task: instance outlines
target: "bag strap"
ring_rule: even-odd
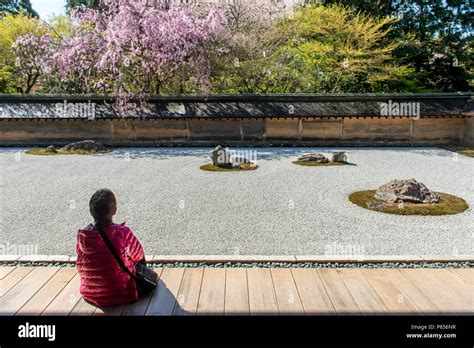
[[[125,265],[122,260],[116,252],[112,244],[101,227],[97,224],[93,226],[98,230],[98,231],[106,245],[122,269],[123,270],[133,278],[135,279],[137,278]]]

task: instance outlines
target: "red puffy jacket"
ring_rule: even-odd
[[[81,281],[80,288],[81,295],[88,301],[100,307],[128,303],[137,300],[138,296],[135,281],[120,266],[109,250],[98,232],[92,224],[78,231],[76,250],[77,254],[77,259],[76,266],[79,272]],[[114,247],[117,253],[121,258],[126,267],[133,273],[135,272],[134,263],[138,262],[143,259],[144,255],[143,249],[139,241],[128,227],[123,224],[116,224],[112,223],[103,227],[105,233]]]

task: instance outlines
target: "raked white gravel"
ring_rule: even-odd
[[[433,190],[453,194],[463,198],[474,207],[474,159],[436,148],[257,148],[259,169],[247,172],[207,172],[199,169],[200,165],[207,162],[211,148],[121,148],[109,154],[90,156],[36,156],[24,154],[24,148],[2,148],[0,152],[0,245],[11,248],[34,245],[38,254],[56,254],[74,255],[77,229],[91,221],[88,209],[89,198],[96,189],[106,187],[114,190],[119,204],[116,222],[126,221],[144,245],[147,254],[192,255],[326,255],[360,253],[371,255],[453,255],[474,254],[474,214],[472,208],[462,214],[436,217],[398,216],[374,212],[355,206],[346,199],[352,191],[375,188],[393,179],[415,178]],[[291,163],[300,153],[321,152],[327,155],[338,150],[347,151],[354,166],[314,167],[297,166]]]

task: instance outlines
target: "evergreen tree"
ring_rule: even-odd
[[[393,29],[389,37],[398,39],[403,44],[393,53],[397,60],[404,64],[408,64],[415,68],[420,83],[427,90],[450,91],[465,91],[473,89],[472,80],[474,69],[473,63],[474,59],[472,34],[474,23],[472,19],[474,9],[469,0],[362,0],[358,1],[344,0],[319,0],[318,2],[327,5],[334,3],[345,5],[354,10],[365,12],[375,16],[382,17],[392,16],[398,18],[398,22],[393,25]]]
[[[38,14],[32,7],[30,0],[0,0],[0,17],[4,17],[8,13],[14,14],[18,14],[24,12],[34,17],[39,17]]]
[[[100,0],[66,0],[66,6],[67,10],[68,10],[80,7],[98,9],[100,8]]]

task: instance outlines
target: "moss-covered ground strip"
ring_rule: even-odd
[[[448,146],[445,146],[445,148],[449,150],[466,156],[473,157],[474,157],[474,147],[470,146],[456,145],[452,145]]]
[[[258,164],[252,163],[247,164],[245,163],[241,164],[241,168],[225,168],[217,166],[215,166],[210,163],[208,164],[202,165],[200,168],[201,170],[217,172],[230,172],[243,171],[247,171],[254,170],[258,168]]]
[[[55,151],[51,151],[44,149],[33,149],[25,151],[26,154],[35,155],[45,156],[58,155],[71,155],[69,154],[81,155],[102,154],[107,153],[112,151],[110,150],[105,151],[85,150],[68,150],[58,149]]]
[[[331,161],[324,163],[313,161],[293,161],[292,163],[297,165],[306,166],[336,166],[349,165],[353,165],[353,164],[346,162],[333,162]]]
[[[449,215],[461,213],[468,209],[470,207],[464,199],[445,193],[437,193],[440,197],[439,203],[431,204],[407,203],[400,205],[398,203],[390,204],[378,199],[374,198],[375,190],[367,190],[365,191],[358,191],[353,193],[348,196],[350,202],[363,208],[384,213],[402,215],[421,215],[428,216]],[[367,207],[370,203],[375,204],[375,207]],[[376,203],[383,204],[382,206],[377,206]]]

